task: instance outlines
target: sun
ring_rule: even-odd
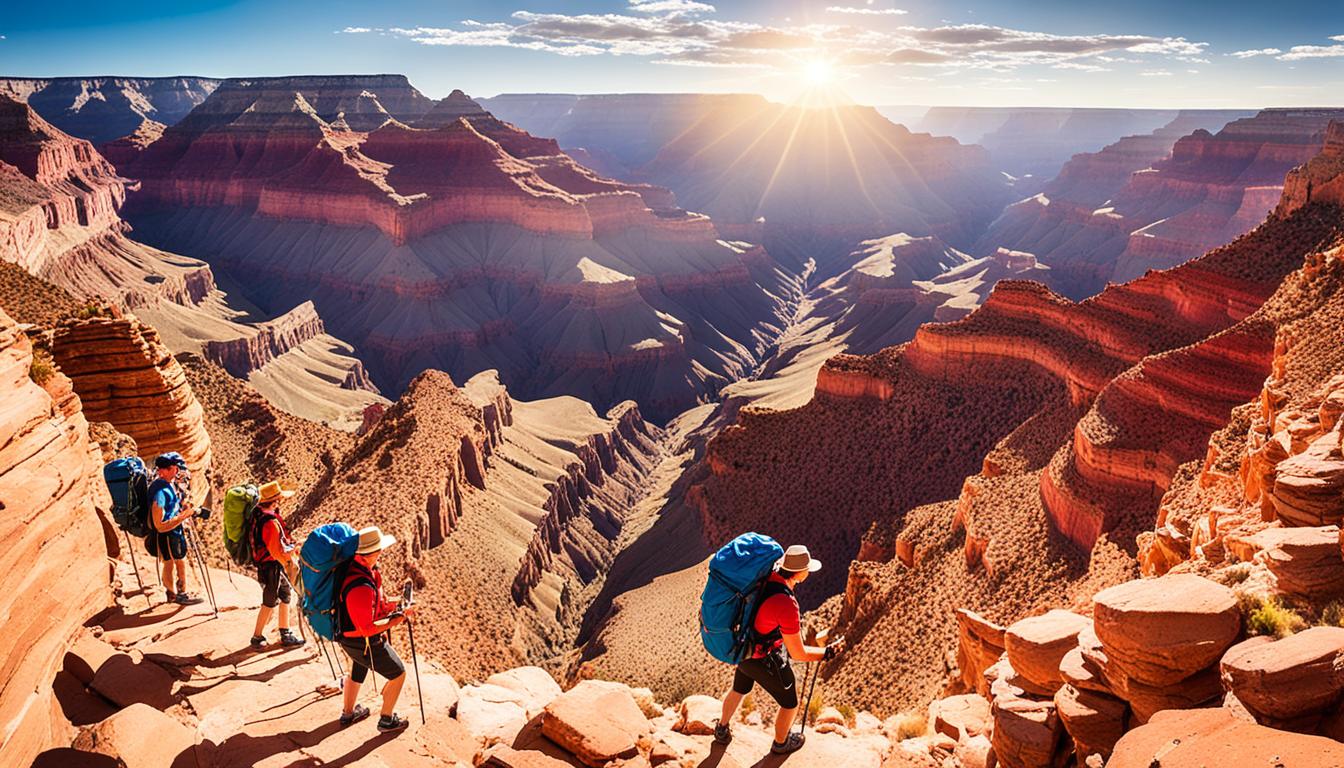
[[[803,63],[803,78],[811,85],[817,86],[830,84],[836,77],[836,70],[830,61],[823,59],[814,59]]]

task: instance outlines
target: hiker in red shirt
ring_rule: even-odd
[[[282,647],[296,647],[304,645],[304,640],[296,636],[290,628],[290,609],[296,552],[296,547],[280,515],[279,501],[295,496],[295,491],[283,488],[278,481],[264,483],[259,489],[259,497],[251,532],[252,557],[257,569],[257,578],[263,589],[262,601],[253,635],[250,641],[252,648],[259,650],[266,648],[265,628],[275,608],[279,604],[278,621],[280,643]]]
[[[360,529],[358,547],[344,579],[338,601],[339,627],[338,642],[353,662],[350,676],[346,679],[340,724],[345,726],[368,717],[370,710],[356,703],[360,687],[370,668],[386,679],[382,693],[382,711],[376,729],[384,733],[397,732],[407,727],[408,721],[395,713],[394,708],[405,680],[405,667],[388,640],[388,632],[415,616],[415,606],[402,607],[383,598],[382,577],[377,565],[381,551],[396,542],[395,537],[383,533],[376,526]]]
[[[721,717],[715,728],[714,739],[720,744],[727,744],[733,739],[729,722],[742,700],[757,683],[781,706],[775,722],[775,738],[770,751],[775,754],[786,754],[799,750],[806,740],[801,733],[789,733],[800,704],[796,682],[789,658],[805,662],[828,660],[843,650],[840,640],[826,647],[806,646],[801,639],[801,614],[793,590],[811,574],[821,568],[821,562],[811,558],[806,546],[796,545],[789,548],[763,587],[753,619],[753,649],[751,657],[738,664],[731,692],[725,697]]]

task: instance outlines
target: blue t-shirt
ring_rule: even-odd
[[[163,522],[171,520],[179,515],[181,511],[181,501],[174,487],[169,482],[160,478],[154,480],[148,490],[151,506],[158,505],[163,513],[162,518]],[[179,527],[169,532],[180,531]]]

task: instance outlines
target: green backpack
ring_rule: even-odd
[[[225,494],[223,506],[223,532],[225,549],[235,564],[240,566],[251,565],[253,560],[250,534],[259,497],[259,487],[251,482],[231,487]]]

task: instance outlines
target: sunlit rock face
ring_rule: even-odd
[[[99,145],[143,130],[146,124],[171,125],[184,117],[213,91],[220,81],[212,78],[196,77],[135,78],[129,77],[70,77],[66,78],[0,78],[0,92],[27,103],[40,115],[64,132]]]
[[[654,419],[669,417],[750,371],[764,355],[793,287],[760,246],[723,239],[710,217],[681,210],[665,188],[611,181],[574,162],[552,140],[535,137],[495,118],[460,92],[432,103],[400,76],[283,78],[225,81],[200,107],[140,153],[124,171],[142,183],[126,209],[140,236],[158,245],[201,256],[238,279],[250,299],[276,314],[311,299],[330,330],[357,345],[378,385],[393,395],[422,369],[437,368],[463,378],[492,367],[521,396],[575,394],[604,406],[634,397]]]

